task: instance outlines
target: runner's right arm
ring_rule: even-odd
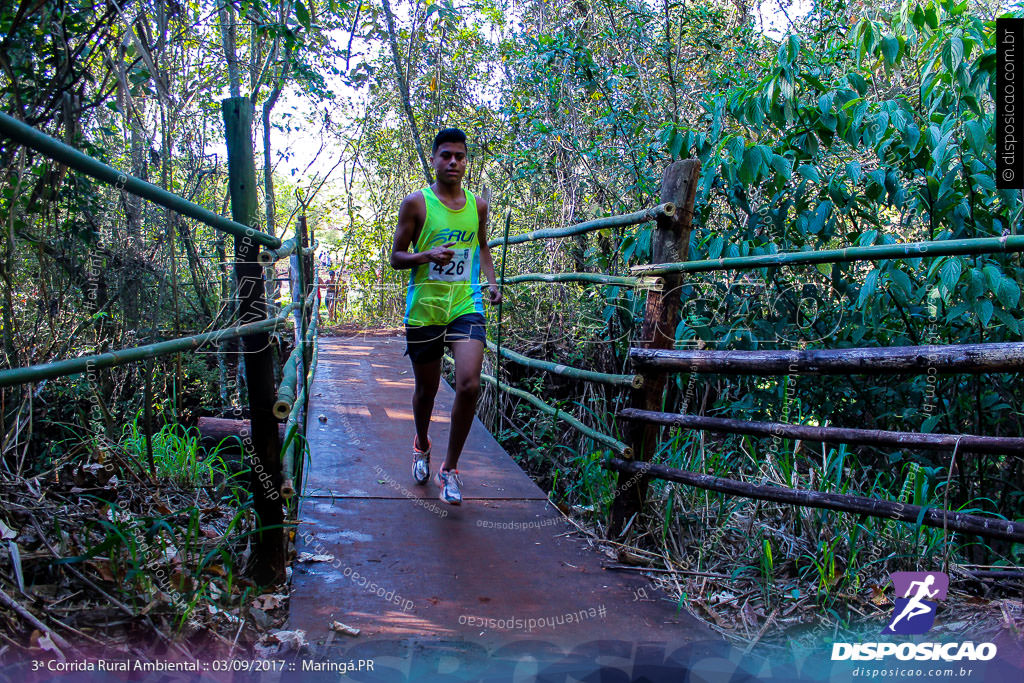
[[[422,228],[425,221],[426,208],[422,193],[418,192],[406,196],[399,209],[398,224],[396,229],[390,261],[391,266],[397,270],[407,269],[430,262],[445,265],[454,257],[454,251],[450,249],[451,242],[424,252],[410,253],[408,249]]]

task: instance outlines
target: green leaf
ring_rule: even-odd
[[[915,27],[919,29],[923,28],[925,21],[925,17],[922,9],[919,5],[915,7],[912,17],[912,22]]]
[[[891,65],[895,64],[900,48],[900,44],[898,38],[892,36],[884,37],[881,43],[881,51],[886,64],[891,66]]]
[[[831,211],[832,205],[831,201],[826,200],[820,203],[815,211],[813,216],[809,222],[808,227],[808,231],[812,234],[817,234],[821,232]]]
[[[815,166],[808,164],[801,164],[797,169],[799,174],[806,179],[816,182],[820,182],[820,174]]]
[[[962,273],[962,267],[960,261],[957,257],[950,257],[945,261],[940,270],[940,280],[947,293],[952,293]]]
[[[772,169],[786,180],[790,180],[792,176],[793,166],[793,162],[789,159],[783,156],[774,153],[771,157],[771,165]]]
[[[1014,309],[1019,302],[1021,293],[1019,285],[1012,278],[1006,277],[1001,280],[997,291],[996,296],[1003,308],[1010,310]]]
[[[975,305],[975,313],[977,314],[982,325],[987,326],[992,317],[994,311],[994,307],[992,303],[989,299],[979,299]]]
[[[986,277],[989,289],[993,294],[997,294],[999,289],[1000,284],[1004,277],[1000,268],[994,264],[989,264],[983,267],[983,271]]]
[[[994,312],[996,318],[1000,320],[1013,334],[1018,335],[1021,333],[1021,325],[1011,314],[1004,310],[1000,309],[996,309]]]
[[[912,292],[912,284],[908,275],[898,268],[894,268],[890,273],[890,277],[892,282],[900,291],[906,299],[909,299]]]
[[[756,145],[749,148],[744,152],[743,159],[739,172],[739,178],[741,183],[748,185],[756,182],[760,174],[763,163],[763,152],[761,146]]]
[[[863,96],[867,93],[868,87],[867,81],[859,74],[855,72],[851,72],[847,74],[847,79],[851,85],[857,92],[859,95]]]
[[[846,175],[852,183],[859,184],[862,177],[862,169],[860,163],[853,161],[846,164]]]
[[[959,37],[955,36],[949,40],[950,51],[951,71],[955,71],[960,68],[961,64],[963,63],[964,47],[962,40]]]
[[[683,135],[680,135],[677,130],[673,129],[669,145],[670,156],[674,159],[680,157],[685,140]]]
[[[300,24],[301,24],[309,30],[311,26],[311,21],[309,13],[306,7],[301,0],[297,0],[295,5],[296,17]]]
[[[790,34],[785,42],[786,58],[785,64],[790,65],[794,64],[799,54],[800,40],[798,35],[794,34]]]
[[[861,286],[857,303],[858,307],[863,307],[868,298],[877,290],[878,279],[880,271],[877,268],[870,271],[865,278],[864,284]]]

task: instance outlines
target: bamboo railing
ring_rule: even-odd
[[[238,317],[247,324],[105,353],[0,371],[0,388],[102,369],[164,355],[193,350],[204,344],[240,337],[246,346],[246,380],[249,391],[252,433],[249,450],[255,464],[250,485],[254,509],[263,525],[253,535],[254,577],[261,584],[277,583],[284,579],[283,512],[277,491],[267,491],[256,478],[256,468],[279,470],[281,464],[277,425],[273,423],[274,379],[267,334],[293,322],[291,311],[296,311],[296,334],[316,346],[316,325],[307,326],[315,296],[303,297],[301,292],[275,317],[266,320],[266,308],[263,286],[251,286],[251,282],[266,279],[261,267],[294,252],[298,259],[292,267],[308,273],[298,281],[308,287],[314,267],[313,248],[306,243],[304,220],[301,234],[283,244],[279,238],[256,230],[243,222],[256,214],[257,199],[252,144],[252,104],[248,98],[229,98],[221,103],[225,123],[232,218],[226,218],[167,190],[124,173],[8,115],[0,113],[0,135],[119,190],[126,191],[235,237],[235,276],[243,295],[239,302]],[[296,372],[286,372],[287,384],[276,389],[295,395]],[[292,399],[288,416],[302,415],[304,401]],[[304,398],[314,368],[312,364],[299,393]],[[286,463],[290,470],[294,461],[294,448],[286,453]],[[295,492],[290,479],[280,490]],[[257,244],[266,249],[256,253]]]
[[[504,392],[523,398],[540,411],[560,419],[597,442],[613,446],[624,458],[609,458],[604,464],[608,469],[630,475],[629,481],[619,480],[609,526],[611,535],[643,507],[648,478],[659,478],[729,494],[798,505],[888,517],[986,537],[1020,541],[1024,538],[1023,525],[997,519],[942,510],[910,510],[913,506],[857,496],[767,487],[649,464],[647,460],[657,446],[657,426],[666,425],[710,431],[878,446],[989,454],[1024,454],[1024,439],[955,434],[925,434],[803,425],[664,413],[658,409],[667,372],[707,372],[764,376],[798,374],[883,374],[936,372],[1013,372],[1024,370],[1024,343],[791,351],[691,351],[674,349],[674,331],[679,322],[677,294],[683,273],[737,270],[797,265],[1024,251],[1024,235],[922,242],[688,261],[677,260],[687,252],[699,165],[691,161],[674,163],[664,175],[662,203],[653,210],[592,221],[567,228],[535,231],[490,241],[490,246],[519,244],[538,239],[557,238],[603,228],[654,219],[659,221],[652,240],[653,263],[630,268],[634,277],[586,273],[529,273],[505,278],[503,258],[501,284],[577,282],[648,289],[648,298],[641,337],[647,345],[630,349],[630,359],[640,375],[609,375],[530,358],[488,342],[487,349],[523,366],[585,381],[597,381],[633,390],[633,407],[618,411],[617,416],[633,423],[630,446],[571,419],[527,392],[506,385],[487,374],[481,378]]]

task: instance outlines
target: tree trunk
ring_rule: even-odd
[[[415,146],[421,162],[424,176],[428,185],[434,181],[420,138],[413,111],[410,101],[408,86],[402,70],[393,16],[389,0],[382,0],[387,24],[389,41],[395,69],[396,79],[404,110],[409,122]]]

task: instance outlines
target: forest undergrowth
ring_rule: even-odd
[[[836,642],[883,629],[893,611],[892,571],[943,571],[950,575],[949,598],[939,604],[934,637],[970,632],[974,638],[1024,640],[1024,610],[1019,596],[1024,585],[1024,547],[992,542],[987,544],[918,524],[734,497],[651,478],[646,507],[617,537],[608,538],[607,527],[616,477],[599,466],[606,453],[520,401],[499,396],[488,384],[481,399],[481,415],[507,450],[548,494],[550,500],[597,551],[606,555],[605,570],[641,574],[647,582],[633,599],[669,601],[748,650],[756,644],[786,650],[819,647],[823,633]],[[944,486],[956,486],[956,479],[936,469],[902,457],[883,473],[865,465],[878,460],[878,454],[788,440],[758,442],[748,437],[727,439],[667,427],[654,461],[675,468],[782,487],[858,494],[927,507],[948,507]],[[570,397],[557,403],[567,410],[595,404],[594,392],[578,385],[561,393]],[[607,425],[608,413],[584,409],[581,419]],[[545,395],[542,379],[533,378],[534,392]],[[1009,570],[997,581],[987,574],[994,569]]]
[[[167,425],[151,436],[152,458],[147,465],[148,450],[138,415],[115,441],[100,437],[71,442],[66,453],[38,472],[24,475],[6,469],[0,472],[0,505],[6,521],[0,519],[0,565],[12,566],[19,594],[1,596],[5,604],[34,627],[27,641],[27,652],[45,653],[64,660],[88,657],[132,657],[143,663],[170,657],[187,661],[250,657],[262,647],[273,652],[281,642],[271,634],[287,617],[287,596],[269,587],[257,586],[243,571],[250,559],[254,521],[247,481],[249,474],[229,442],[210,448],[202,446],[197,429]],[[17,622],[0,626],[0,639],[18,651],[25,650]],[[33,612],[46,614],[46,623],[31,616]]]

